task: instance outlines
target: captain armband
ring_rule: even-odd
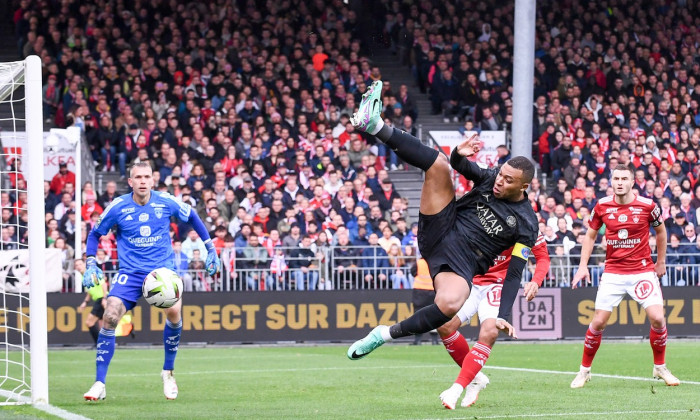
[[[531,253],[531,248],[520,243],[516,243],[514,247],[511,255],[527,261]]]
[[[652,219],[651,224],[653,227],[657,227],[661,225],[664,221],[661,221],[661,211],[659,207],[655,205],[650,214],[651,218]]]

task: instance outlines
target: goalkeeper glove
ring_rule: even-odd
[[[93,256],[88,257],[86,262],[87,268],[83,275],[83,279],[82,284],[84,288],[88,289],[99,284],[103,281],[104,277],[103,271],[97,266],[96,258]]]
[[[206,246],[208,253],[205,264],[205,269],[208,274],[212,276],[220,271],[221,267],[221,262],[216,252],[214,245],[209,240],[206,244]]]

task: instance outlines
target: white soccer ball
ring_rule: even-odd
[[[166,268],[158,268],[149,273],[144,280],[142,287],[142,295],[150,305],[160,308],[169,308],[176,304],[180,299],[184,289],[182,280],[178,274],[171,270]]]

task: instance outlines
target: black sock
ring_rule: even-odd
[[[95,343],[96,344],[98,340],[99,330],[100,332],[100,327],[96,324],[90,327],[89,328],[89,332],[93,339]]]
[[[416,334],[425,333],[437,328],[443,325],[452,319],[443,313],[436,304],[432,304],[415,312],[412,316],[401,322],[390,327],[390,334],[392,338],[398,338]]]
[[[413,136],[401,130],[385,125],[376,135],[377,138],[388,146],[404,161],[427,172],[437,158],[439,154],[437,150],[422,144],[420,140]]]

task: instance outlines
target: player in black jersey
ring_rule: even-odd
[[[347,356],[353,360],[360,359],[386,342],[396,338],[427,332],[444,324],[454,316],[469,296],[472,277],[486,272],[500,253],[513,246],[512,257],[503,287],[497,326],[512,335],[513,329],[507,321],[520,284],[521,275],[538,234],[537,218],[525,195],[534,174],[534,165],[526,157],[514,157],[497,169],[484,169],[467,159],[479,152],[480,142],[475,134],[453,150],[449,160],[436,150],[424,145],[416,138],[400,130],[384,125],[381,115],[382,105],[381,97],[382,81],[374,81],[364,95],[358,111],[350,120],[355,128],[373,135],[393,149],[404,161],[425,171],[425,179],[421,194],[418,241],[420,251],[427,261],[436,291],[435,303],[416,312],[409,318],[391,326],[380,325],[364,338],[355,342],[348,350]],[[474,183],[473,190],[455,202],[454,186],[450,174],[450,166]]]

